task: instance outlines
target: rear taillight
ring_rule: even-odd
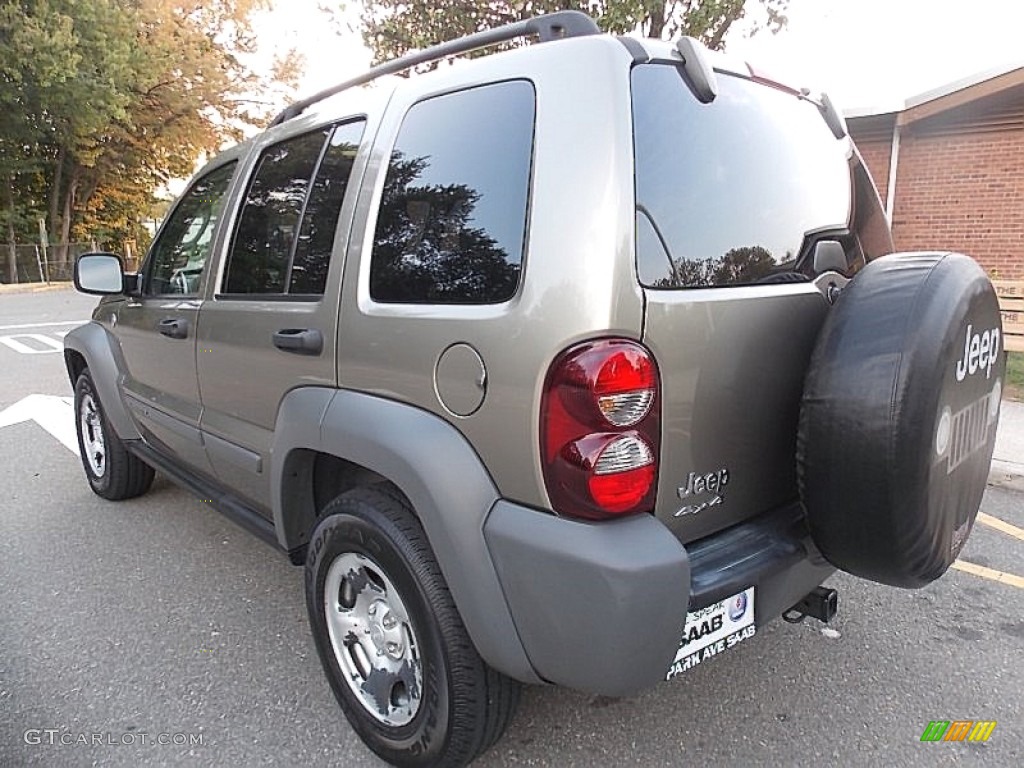
[[[558,514],[594,520],[652,511],[655,498],[660,440],[658,374],[650,353],[640,344],[628,340],[608,339],[579,344],[564,352],[553,362],[546,379],[541,408],[541,448],[545,485],[553,508]]]

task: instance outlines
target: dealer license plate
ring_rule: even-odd
[[[754,636],[756,631],[754,615],[754,586],[695,612],[687,613],[685,625],[679,648],[665,679],[669,679],[733,647],[740,642]]]

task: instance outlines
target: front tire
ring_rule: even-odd
[[[139,458],[130,453],[110,425],[103,411],[88,369],[85,369],[77,379],[74,392],[74,402],[79,450],[85,472],[91,488],[98,495],[108,500],[123,500],[143,495],[150,487],[154,477],[154,470]]]
[[[461,766],[469,763],[501,737],[518,704],[519,684],[494,670],[481,659],[468,636],[420,523],[403,501],[375,489],[363,488],[348,492],[329,503],[312,537],[305,569],[307,606],[314,639],[329,683],[350,724],[368,747],[383,759],[397,766]]]

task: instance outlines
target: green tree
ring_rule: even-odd
[[[648,37],[675,38],[684,35],[696,37],[713,49],[721,49],[726,34],[733,24],[751,14],[751,34],[763,28],[777,33],[787,22],[786,11],[790,0],[607,0],[541,0],[533,2],[508,2],[484,0],[435,0],[429,3],[410,3],[405,0],[363,0],[360,16],[365,44],[372,50],[377,61],[393,58],[406,52],[475,32],[558,10],[574,9],[590,13],[605,31],[618,34],[639,32]]]
[[[3,2],[0,6],[0,188],[3,194],[2,219],[5,238],[8,242],[8,267],[13,280],[17,279],[15,264],[15,241],[24,237],[34,224],[34,219],[45,212],[45,182],[42,177],[49,163],[47,135],[53,133],[53,115],[61,108],[55,95],[77,67],[81,57],[73,54],[74,36],[70,17],[58,13],[48,5],[30,8],[27,3]]]
[[[294,70],[282,65],[262,77],[250,72],[244,61],[255,45],[249,22],[252,11],[267,6],[270,0],[0,0],[0,206],[5,238],[12,244],[16,238],[31,239],[38,218],[45,216],[51,242],[66,243],[74,237],[116,245],[139,237],[139,225],[153,207],[153,192],[170,179],[189,175],[200,157],[239,137],[243,125],[263,123],[273,111],[259,96],[294,79]],[[67,258],[66,251],[57,251],[58,260]]]

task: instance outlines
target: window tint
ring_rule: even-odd
[[[324,290],[338,219],[365,123],[361,121],[336,126],[313,183],[305,209],[290,273],[289,294],[322,295]]]
[[[193,295],[197,294],[200,278],[209,256],[216,224],[223,207],[223,200],[236,165],[233,161],[212,171],[196,181],[183,195],[164,226],[150,253],[146,293],[150,295]]]
[[[668,288],[737,285],[800,278],[798,261],[807,234],[826,229],[843,230],[849,226],[852,186],[846,143],[835,139],[814,105],[791,94],[725,73],[719,76],[720,93],[712,104],[700,104],[691,94],[675,66],[654,64],[635,67],[632,76],[637,216],[637,264],[640,281],[649,287]]]
[[[287,272],[303,206],[313,173],[328,135],[329,127],[279,143],[265,150],[259,161],[248,190],[235,232],[223,285],[222,292],[230,294],[283,294],[287,283]]]
[[[413,106],[405,117],[392,154],[382,196],[371,261],[370,294],[375,301],[446,304],[499,303],[512,297],[518,285],[524,244],[534,125],[534,90],[527,81],[513,81],[467,90],[430,99]]]

